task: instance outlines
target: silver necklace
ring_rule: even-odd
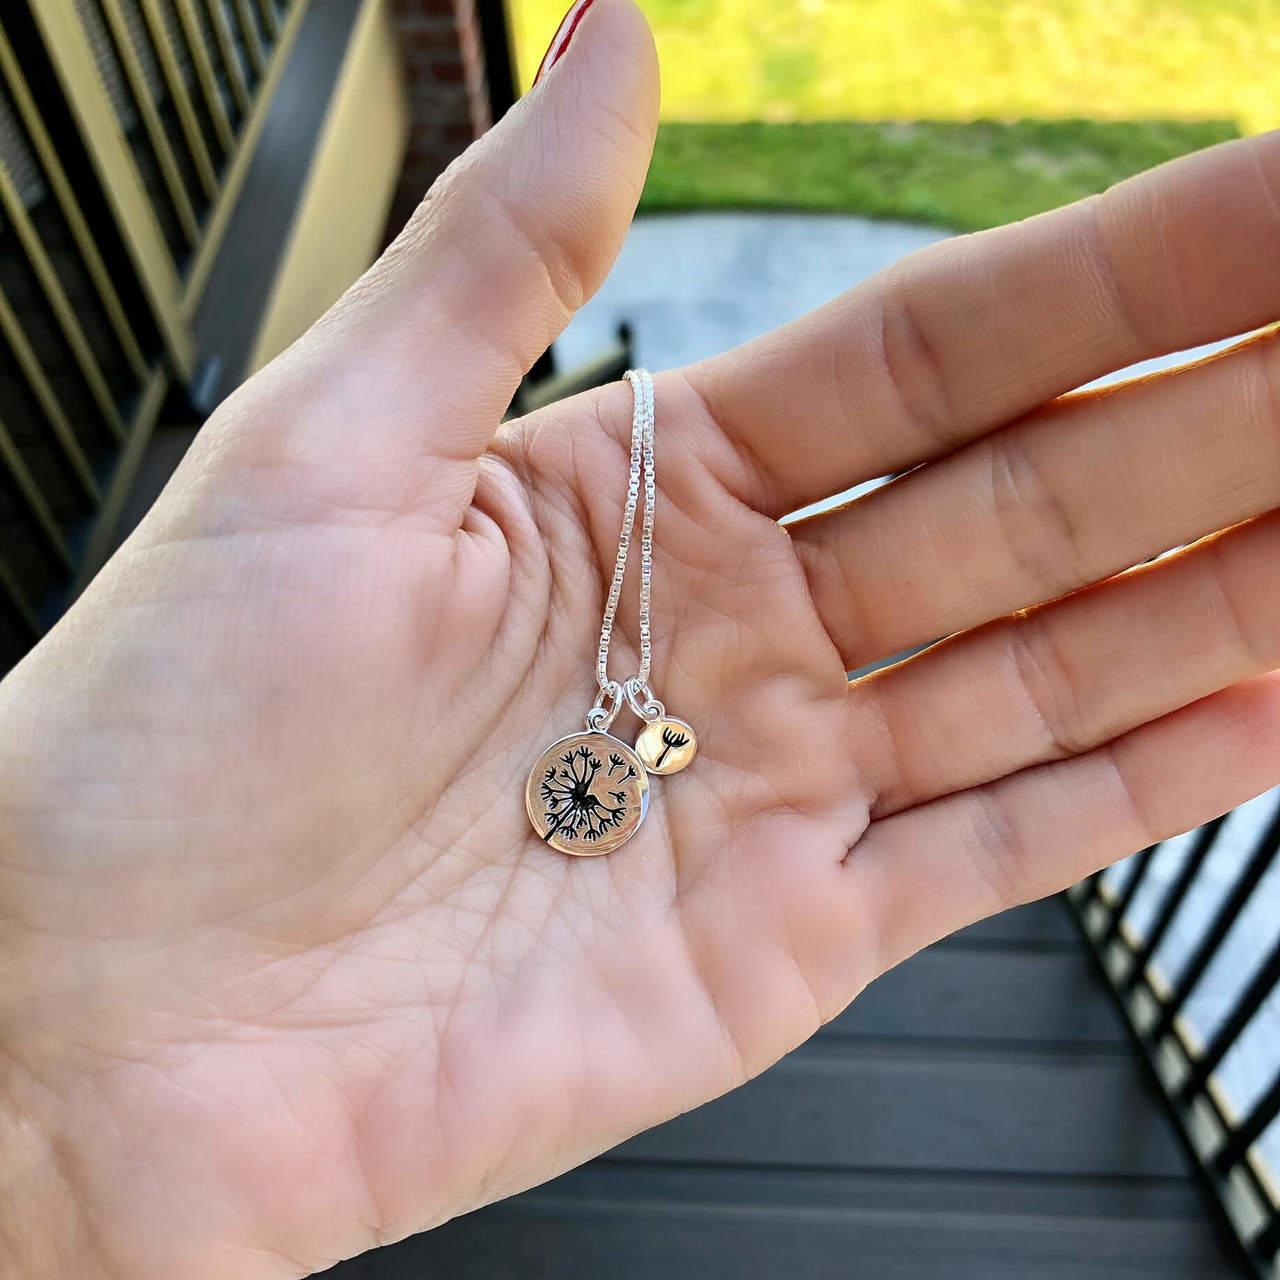
[[[649,774],[674,774],[693,761],[697,748],[696,733],[686,721],[670,716],[649,685],[652,663],[651,602],[653,537],[656,505],[654,388],[649,372],[637,368],[626,373],[634,401],[628,485],[614,569],[604,609],[596,661],[597,697],[585,717],[586,728],[550,744],[532,768],[526,787],[526,808],[535,832],[547,845],[567,854],[586,857],[608,853],[625,843],[639,828],[649,808]],[[608,668],[612,633],[623,586],[637,509],[643,491],[640,549],[640,663],[637,673],[621,681],[610,676]],[[633,746],[610,733],[611,725],[625,706],[642,722]]]

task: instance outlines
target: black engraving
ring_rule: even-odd
[[[558,763],[545,771],[540,791],[549,828],[543,839],[547,842],[558,830],[570,837],[594,842],[610,830],[620,826],[627,812],[626,795],[620,791],[610,791],[606,796],[616,804],[606,804],[593,791],[593,785],[604,764],[591,748],[584,744],[561,755]],[[608,775],[613,772],[615,755],[611,753]],[[635,777],[634,769],[629,769],[629,777]],[[617,756],[617,766],[625,763]]]
[[[688,744],[689,740],[688,736],[672,728],[664,728],[661,735],[661,739],[664,745],[663,750],[653,766],[655,770],[660,770],[663,762],[670,750],[680,748]]]
[[[611,778],[615,771],[625,769],[622,778],[623,782],[636,778],[637,774],[634,766],[628,765],[618,753],[610,753],[608,774]]]

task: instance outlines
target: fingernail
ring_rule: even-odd
[[[535,85],[564,55],[583,17],[595,0],[575,0],[560,23],[539,66],[533,82]]]

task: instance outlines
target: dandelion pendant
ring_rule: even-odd
[[[571,734],[548,747],[533,767],[526,786],[526,808],[535,831],[546,844],[566,854],[580,856],[607,854],[627,841],[639,827],[648,809],[649,787],[646,769],[630,746],[604,732],[588,731]]]
[[[650,599],[653,570],[654,524],[657,493],[654,446],[654,390],[651,376],[644,370],[629,370],[625,376],[634,393],[629,477],[616,560],[606,599],[597,653],[596,682],[599,691],[585,718],[586,730],[558,740],[542,753],[528,777],[525,796],[528,815],[537,836],[550,847],[573,856],[591,856],[609,853],[629,840],[645,818],[649,799],[649,773],[670,775],[691,763],[698,747],[695,731],[685,721],[669,716],[648,683],[652,660]],[[610,677],[608,668],[610,647],[642,487],[644,494],[640,547],[639,669],[624,682]],[[634,749],[607,732],[625,706],[643,722]]]

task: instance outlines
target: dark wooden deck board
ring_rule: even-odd
[[[1224,1280],[1238,1273],[1211,1225],[1157,1100],[1149,1093],[1110,1001],[1095,979],[1061,902],[1026,907],[957,934],[888,974],[806,1045],[742,1090],[627,1142],[598,1161],[541,1188],[333,1270],[338,1280],[595,1280],[764,1280],[792,1274],[811,1280],[1094,1280]]]
[[[935,947],[918,955],[874,982],[848,1010],[819,1032],[819,1040],[847,1036],[868,1036],[1107,1044],[1127,1047],[1127,1033],[1111,1005],[1100,997],[1095,980],[1076,947],[1027,951],[1011,959],[1004,948]]]
[[[1016,1054],[1007,1051],[883,1050],[846,1042],[833,1053],[814,1043],[801,1049],[763,1075],[728,1096],[637,1137],[619,1148],[616,1154],[653,1160],[842,1168],[907,1169],[1124,1176],[1177,1176],[1183,1164],[1163,1115],[1150,1106],[1128,1055]]]
[[[958,932],[936,945],[944,948],[982,942],[1003,942],[1030,948],[1057,947],[1075,951],[1079,946],[1074,927],[1062,903],[1056,897],[1036,902],[992,917]]]
[[[398,1246],[400,1271],[382,1271],[376,1255],[343,1268],[343,1280],[384,1280],[387,1275],[455,1280],[656,1280],[668,1277],[724,1278],[796,1276],[816,1280],[1077,1280],[1084,1276],[1119,1280],[1218,1279],[1224,1275],[1220,1254],[1198,1220],[1199,1205],[1183,1186],[1153,1205],[1118,1189],[1010,1183],[984,1186],[976,1197],[970,1182],[918,1180],[906,1186],[879,1179],[849,1187],[825,1185],[793,1171],[784,1178],[739,1180],[716,1170],[679,1171],[628,1170],[630,1176],[601,1187],[601,1173],[612,1172],[598,1165],[561,1180],[563,1186],[532,1193]]]

